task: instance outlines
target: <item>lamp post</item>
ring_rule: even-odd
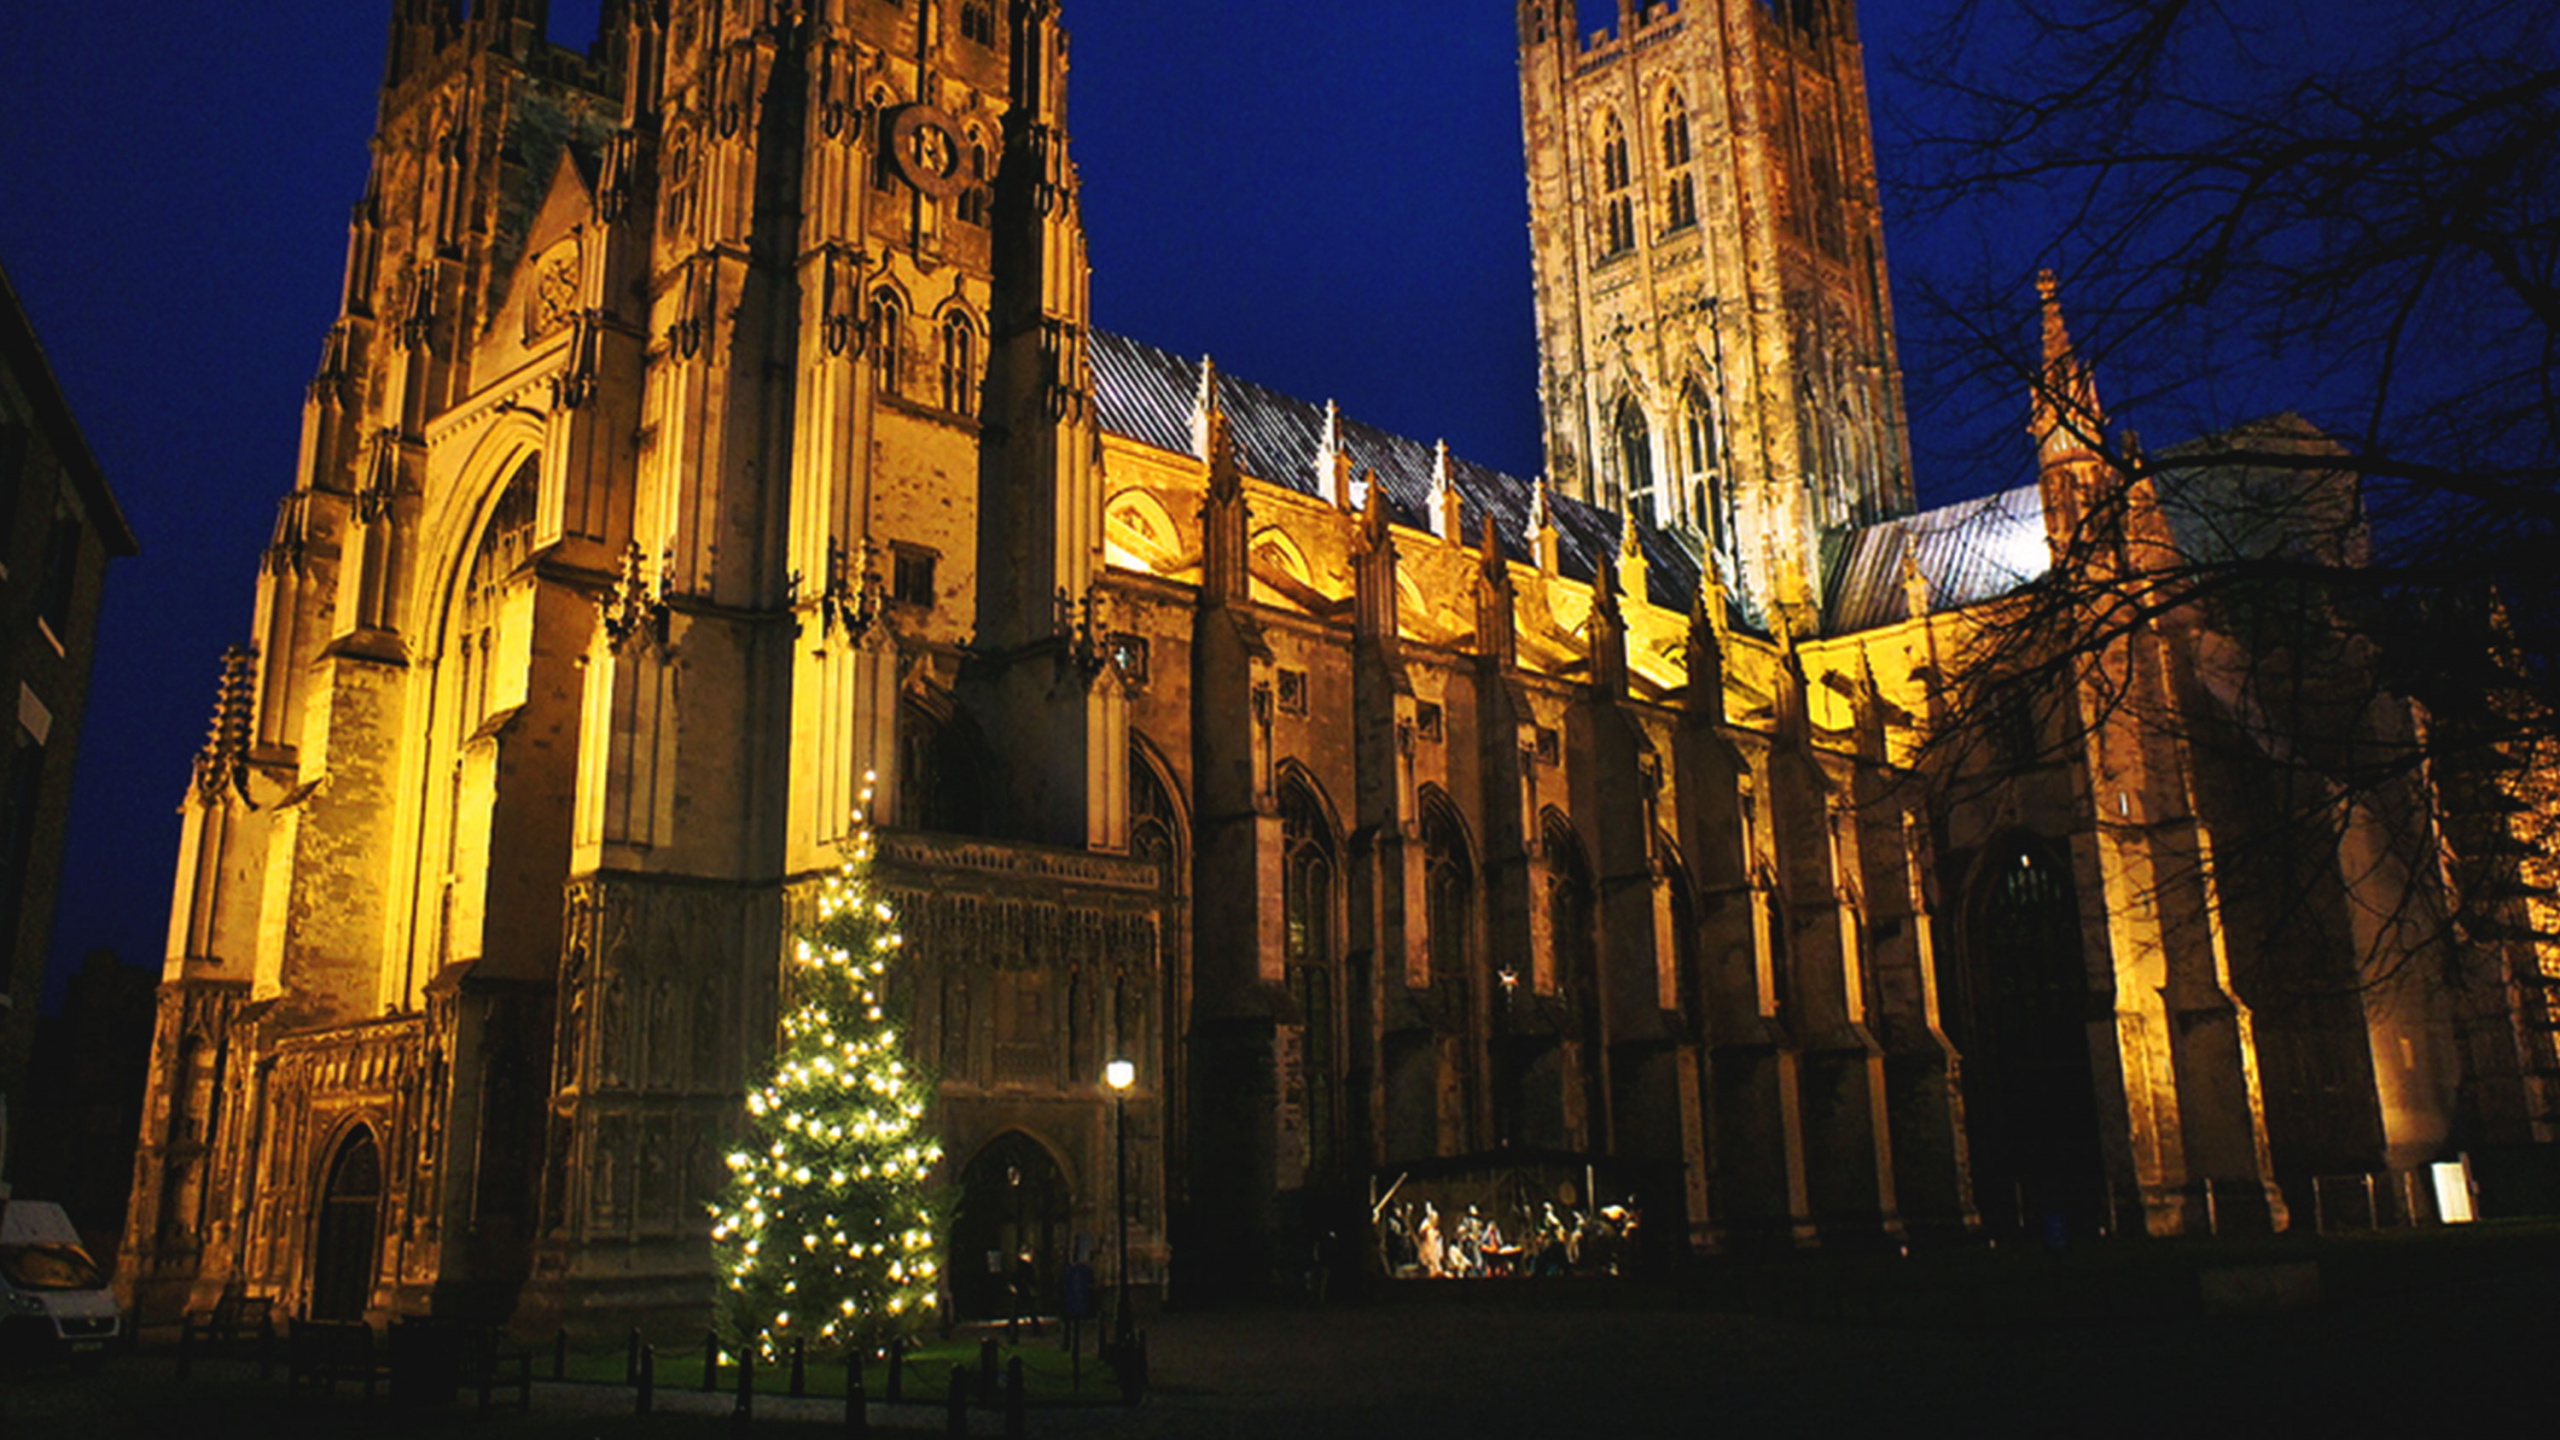
[[[1114,1097],[1115,1165],[1115,1220],[1117,1231],[1115,1283],[1117,1310],[1115,1344],[1125,1346],[1131,1337],[1128,1232],[1128,1172],[1126,1134],[1126,1098],[1137,1076],[1134,1064],[1126,1059],[1114,1059],[1106,1065],[1105,1080]]]

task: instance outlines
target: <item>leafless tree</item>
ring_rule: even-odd
[[[2224,869],[2259,895],[2266,927],[2334,926],[2365,956],[2360,972],[2272,977],[2306,990],[2366,984],[2418,957],[2468,985],[2485,974],[2510,1002],[2545,982],[2534,942],[2552,940],[2553,791],[2560,783],[2560,43],[2560,2],[2538,0],[1962,0],[1923,53],[1901,58],[1925,100],[1887,118],[1910,221],[1942,235],[1967,216],[1986,233],[2048,237],[1960,278],[1925,274],[1902,294],[1918,393],[1948,408],[1922,424],[2018,420],[2023,395],[2095,478],[2062,517],[2051,573],[1990,614],[1937,743],[1947,765],[1976,770],[2025,695],[2043,696],[2042,743],[2079,748],[2102,723],[2130,724],[2177,753],[2212,793]],[[2037,267],[2057,271],[2077,343],[2059,359],[2025,279]],[[2123,425],[2192,438],[2147,452]],[[2371,893],[2403,896],[2389,916],[2357,915]]]

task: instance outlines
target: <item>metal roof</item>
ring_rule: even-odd
[[[2032,485],[1847,531],[1838,543],[1839,558],[1832,568],[1824,634],[1839,635],[1890,625],[1910,618],[1902,565],[1907,543],[1915,552],[1918,567],[1928,586],[1933,610],[1959,609],[2010,593],[2042,576],[2051,567],[2040,489]]]
[[[1091,353],[1101,425],[1112,434],[1168,452],[1190,454],[1202,363],[1109,332],[1092,334]],[[1323,444],[1326,409],[1220,372],[1218,393],[1246,475],[1312,496],[1318,495],[1317,461]],[[1340,428],[1355,478],[1373,473],[1385,489],[1391,519],[1426,532],[1437,447],[1345,417]],[[1531,560],[1525,540],[1533,483],[1451,456],[1452,484],[1464,500],[1461,539],[1473,544],[1489,511],[1510,559]],[[1558,533],[1559,567],[1566,577],[1589,583],[1597,573],[1599,556],[1616,552],[1622,531],[1617,516],[1550,492],[1549,503]],[[1641,530],[1652,603],[1685,612],[1698,584],[1698,563],[1676,537],[1656,529]]]

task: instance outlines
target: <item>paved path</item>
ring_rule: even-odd
[[[1603,1290],[1412,1296],[1374,1306],[1165,1316],[1151,1330],[1158,1391],[1139,1410],[1034,1411],[1032,1434],[1065,1440],[1280,1440],[1434,1440],[1438,1437],[1626,1437],[1740,1434],[2220,1434],[2260,1428],[2277,1435],[2423,1433],[2478,1426],[2494,1433],[2539,1433],[2546,1419],[2560,1270],[2539,1269],[2266,1317],[2001,1326],[1788,1320],[1710,1312],[1662,1295]],[[298,1436],[465,1436],[488,1440],[702,1440],[731,1433],[722,1400],[670,1391],[668,1404],[709,1413],[629,1417],[627,1392],[598,1387],[538,1386],[535,1416],[410,1413],[293,1396],[217,1366],[180,1387],[165,1356],[120,1357],[91,1374],[0,1377],[0,1440],[286,1440]],[[841,1432],[836,1403],[760,1400],[758,1429],[782,1439]],[[938,1411],[880,1407],[874,1415],[940,1433]],[[1001,1433],[990,1415],[975,1432]]]

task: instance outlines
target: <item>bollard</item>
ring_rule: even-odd
[[[706,1331],[704,1346],[701,1388],[703,1393],[715,1393],[717,1388],[718,1370],[720,1357],[716,1332]]]
[[[885,1399],[890,1403],[900,1403],[903,1399],[903,1378],[905,1347],[903,1339],[892,1339],[888,1349],[888,1364]]]
[[[1144,1397],[1148,1382],[1147,1334],[1143,1329],[1136,1332],[1131,1340],[1118,1348],[1117,1369],[1125,1403],[1136,1406]]]
[[[754,1403],[753,1378],[755,1363],[755,1350],[744,1345],[738,1360],[736,1392],[732,1410],[732,1423],[742,1428],[752,1421]]]
[[[564,1325],[556,1334],[553,1350],[552,1378],[556,1381],[566,1380],[568,1349],[568,1333]]]
[[[176,1377],[181,1383],[192,1379],[194,1337],[194,1321],[192,1315],[182,1316],[177,1355]]]
[[[633,1327],[628,1334],[626,1360],[626,1384],[636,1385],[638,1381],[642,1350],[642,1338],[638,1327]]]
[[[271,1313],[260,1316],[257,1344],[257,1371],[259,1383],[264,1384],[271,1380],[274,1368],[277,1333]]]
[[[1017,1356],[1008,1362],[1005,1398],[1005,1434],[1008,1440],[1023,1440],[1026,1432],[1026,1407],[1024,1362]]]
[[[633,1378],[636,1392],[635,1413],[648,1416],[653,1410],[655,1381],[655,1346],[644,1346],[638,1352]]]
[[[999,1346],[992,1337],[983,1340],[980,1348],[978,1386],[990,1395],[996,1394],[999,1377]]]
[[[857,1352],[848,1356],[847,1362],[845,1424],[847,1435],[854,1440],[869,1440],[868,1404],[861,1356]]]
[[[805,1339],[795,1337],[792,1345],[790,1379],[788,1393],[793,1398],[802,1398],[806,1391],[805,1360]]]
[[[966,1437],[968,1433],[967,1418],[969,1375],[965,1366],[955,1365],[951,1369],[947,1407],[947,1434],[952,1437]]]

